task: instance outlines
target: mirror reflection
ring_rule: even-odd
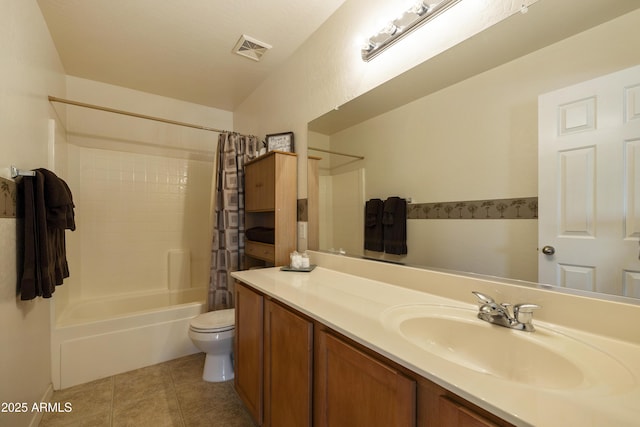
[[[539,265],[549,257],[538,250],[546,244],[539,241],[538,201],[545,189],[539,188],[538,157],[539,123],[538,100],[540,95],[639,64],[640,58],[640,11],[635,10],[603,23],[517,57],[491,63],[492,41],[501,38],[519,39],[518,31],[527,32],[526,28],[510,25],[488,30],[482,44],[489,66],[472,76],[448,66],[425,66],[424,71],[414,70],[309,123],[309,155],[320,156],[320,250],[344,251],[348,255],[363,256],[421,266],[496,276],[539,283]],[[364,249],[364,208],[366,200],[398,196],[407,200],[407,255],[396,255]],[[478,56],[478,40],[471,40],[431,61],[472,69]],[[640,298],[640,264],[639,260],[630,270],[630,286],[624,290],[603,291],[630,297]],[[633,242],[636,262],[639,236],[631,235],[625,240]],[[447,73],[459,75],[457,81],[447,82]],[[398,92],[409,102],[399,102]],[[440,85],[429,85],[430,81],[440,81]]]

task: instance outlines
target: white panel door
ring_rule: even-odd
[[[539,282],[561,286],[640,298],[640,65],[543,95],[539,99]]]

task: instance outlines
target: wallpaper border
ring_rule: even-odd
[[[523,197],[521,198],[493,199],[466,201],[441,202],[429,203],[416,203],[408,204],[407,209],[407,219],[538,219],[538,197]]]
[[[0,177],[0,218],[16,218],[16,202],[17,196],[16,183],[12,180]]]

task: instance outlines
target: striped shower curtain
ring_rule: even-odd
[[[223,133],[219,135],[216,170],[213,242],[212,246],[208,298],[208,310],[216,310],[234,307],[233,296],[233,281],[229,274],[242,268],[244,255],[244,164],[256,156],[258,148],[258,139],[253,136],[246,136],[235,133]]]

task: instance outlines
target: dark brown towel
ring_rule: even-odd
[[[74,210],[74,206],[71,192],[66,182],[58,177],[52,172],[46,169],[38,169],[36,170],[44,175],[44,196],[46,211],[47,223],[49,227],[59,229],[66,229],[75,230]]]
[[[55,286],[62,284],[64,278],[69,277],[69,272],[66,257],[65,229],[75,230],[74,207],[71,193],[67,184],[52,172],[45,169],[37,169],[34,177],[28,176],[22,177],[17,187],[22,190],[22,197],[24,201],[24,264],[19,286],[22,300],[29,300],[39,296],[50,298],[55,290]]]
[[[383,208],[384,202],[380,199],[372,199],[367,201],[365,207],[365,250],[379,251],[380,252],[384,251],[382,216],[383,216]]]
[[[246,238],[251,241],[260,242],[270,244],[275,244],[275,229],[271,227],[265,227],[259,226],[250,228],[245,231]]]
[[[382,222],[384,229],[384,252],[391,254],[402,255],[407,254],[406,233],[406,200],[398,197],[389,197],[384,203]]]
[[[36,227],[35,214],[36,210],[35,205],[35,190],[34,186],[36,182],[35,177],[24,177],[18,182],[17,187],[19,194],[23,201],[24,225],[23,245],[24,249],[23,266],[23,270],[18,285],[22,300],[29,300],[35,298],[36,294],[42,293],[41,289],[37,291],[36,287],[42,282],[35,276],[40,273],[40,269],[36,267],[38,241],[36,231]]]

